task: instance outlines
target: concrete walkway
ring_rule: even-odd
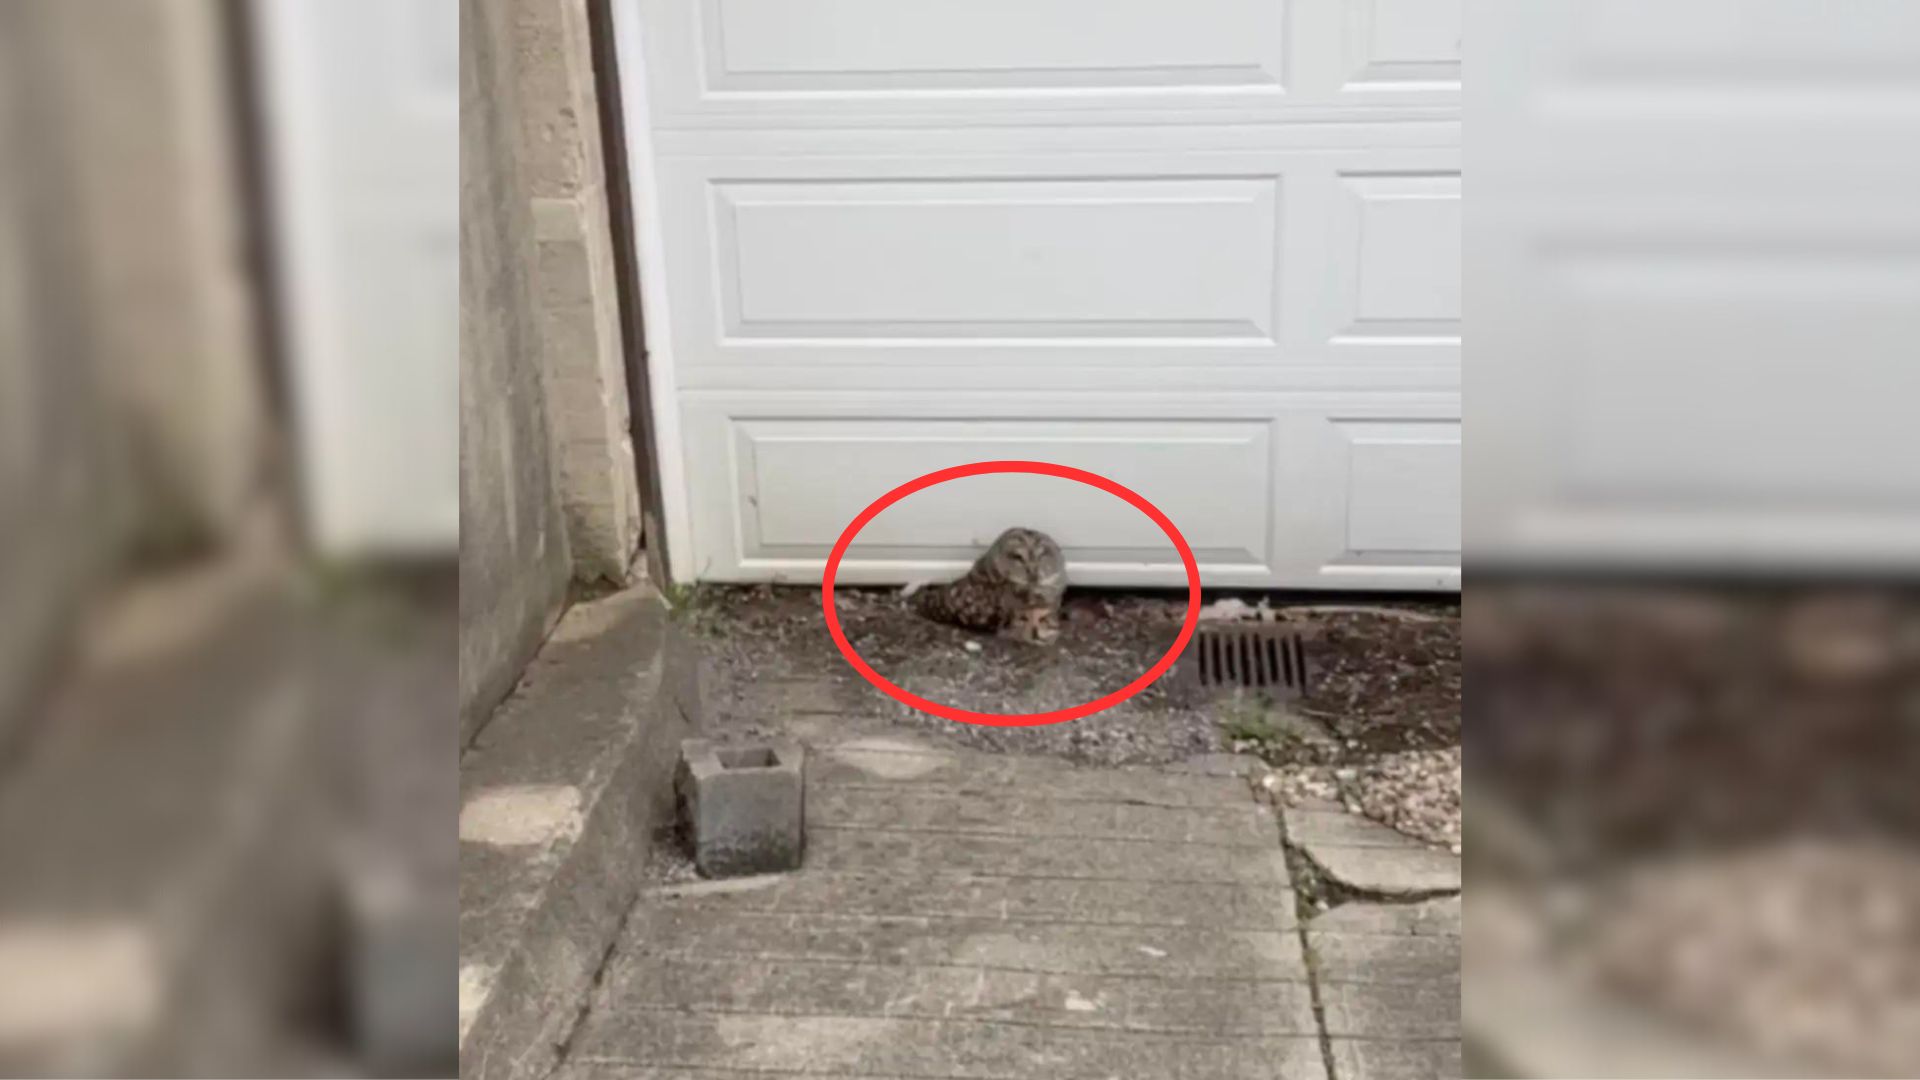
[[[1059,760],[960,753],[891,737],[813,748],[808,768],[808,848],[804,869],[788,876],[662,886],[643,893],[605,965],[557,1075],[565,1080],[708,1080],[778,1077],[1018,1078],[1265,1078],[1350,1080],[1458,1076],[1458,900],[1343,904],[1301,926],[1276,815],[1241,777],[1169,770],[1080,768]]]

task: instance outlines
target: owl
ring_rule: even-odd
[[[1064,557],[1058,544],[1046,534],[1028,528],[1011,528],[1002,533],[962,578],[950,583],[922,587],[911,592],[910,602],[915,612],[929,619],[972,630],[1001,633],[1014,639],[1036,643],[1050,642],[1058,636],[1061,602],[1067,582]]]

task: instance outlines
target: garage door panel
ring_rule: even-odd
[[[1165,364],[1118,363],[1090,348],[1085,362],[1065,363],[1052,351],[1041,362],[1025,358],[1030,349],[984,355],[977,342],[956,341],[938,354],[922,349],[911,364],[875,358],[882,350],[865,351],[861,358],[836,366],[829,377],[816,368],[781,362],[757,365],[731,364],[703,371],[695,384],[699,392],[801,392],[852,386],[872,393],[919,392],[935,389],[971,392],[996,391],[1015,401],[1029,395],[1079,392],[1120,393],[1434,392],[1458,393],[1461,381],[1456,349],[1392,346],[1375,349],[1363,364],[1351,360],[1358,347],[1344,349],[1339,357],[1315,364],[1255,365],[1192,364],[1171,372]],[[1171,362],[1183,361],[1183,345],[1157,342],[1152,347]]]
[[[1313,351],[1347,365],[1407,363],[1420,360],[1457,362],[1461,343],[1461,178],[1457,170],[1403,171],[1358,170],[1339,173],[1326,197],[1325,240],[1315,250],[1324,297],[1310,308]]]
[[[1831,328],[1844,325],[1858,342],[1920,341],[1920,234],[1842,236],[1836,229],[1819,248],[1787,237],[1676,235],[1655,246],[1622,237],[1565,238],[1532,264],[1542,318],[1573,331],[1561,374],[1533,404],[1551,431],[1536,454],[1559,473],[1568,499],[1599,504],[1628,499],[1705,511],[1764,510],[1780,505],[1912,507],[1920,490],[1912,470],[1886,469],[1884,463],[1902,459],[1912,430],[1912,401],[1920,398],[1920,372],[1905,379],[1907,395],[1887,394],[1879,350],[1835,347]],[[1767,394],[1728,394],[1725,388],[1757,383],[1774,389]],[[1807,431],[1847,431],[1844,441],[1794,437]],[[1671,363],[1674,348],[1686,348],[1690,363]]]
[[[707,94],[747,91],[842,91],[897,92],[934,89],[1040,89],[1145,86],[1233,85],[1280,88],[1286,47],[1285,6],[1265,0],[1185,0],[1181,4],[1094,3],[1089,0],[971,0],[941,3],[902,3],[897,0],[705,0],[697,6]]]
[[[1350,255],[1338,262],[1351,272],[1338,278],[1347,287],[1335,311],[1340,320],[1338,336],[1353,338],[1447,335],[1458,338],[1461,313],[1460,255],[1461,245],[1461,185],[1458,173],[1351,173],[1340,176],[1335,247],[1350,247]]]
[[[871,501],[903,482],[937,469],[975,460],[1047,460],[1104,474],[1138,491],[1170,516],[1192,545],[1206,584],[1412,588],[1457,585],[1459,450],[1457,401],[1323,403],[1285,398],[1089,401],[1060,395],[1023,404],[1020,415],[996,414],[992,402],[919,396],[888,401],[889,417],[875,418],[853,397],[755,398],[697,395],[688,399],[685,418],[692,475],[726,478],[724,497],[708,484],[694,502],[697,543],[707,558],[698,575],[709,580],[817,580],[826,555],[846,524]],[[967,478],[912,495],[871,522],[850,551],[843,572],[845,582],[896,582],[955,573],[1003,528],[1023,524],[1048,531],[1067,548],[1073,580],[1084,585],[1176,585],[1185,579],[1171,545],[1148,519],[1112,496],[1068,480],[1013,475]]]
[[[1411,119],[1384,109],[1371,114],[1309,123],[1258,122],[1134,123],[1090,123],[1067,117],[1049,125],[965,125],[938,118],[927,126],[881,128],[856,126],[815,129],[790,127],[667,129],[655,131],[651,142],[663,158],[702,160],[724,168],[724,175],[763,178],[790,176],[910,177],[934,174],[1016,177],[1033,171],[1068,179],[1114,175],[1253,175],[1272,170],[1271,162],[1307,154],[1329,156],[1327,163],[1341,169],[1415,170],[1457,167],[1461,127],[1458,114]],[[1138,164],[1145,154],[1159,159],[1145,169]],[[858,164],[849,175],[847,160]]]
[[[1447,420],[1412,421],[1342,420],[1333,423],[1346,445],[1348,466],[1345,549],[1335,561],[1419,561],[1418,557],[1450,559],[1459,551],[1460,521],[1460,424]]]
[[[1348,95],[1442,94],[1458,92],[1461,78],[1462,3],[1438,0],[1343,0],[1346,23],[1342,37],[1348,71],[1341,90]]]
[[[1550,4],[1527,21],[1528,38],[1551,80],[1540,102],[1551,105],[1588,93],[1632,97],[1654,90],[1681,89],[1734,102],[1757,93],[1777,106],[1781,93],[1823,95],[1855,91],[1874,93],[1894,85],[1909,91],[1920,87],[1920,38],[1913,33],[1913,15],[1906,0],[1852,0],[1842,20],[1821,7],[1754,3],[1750,0],[1696,0],[1681,6],[1654,0],[1617,0],[1563,11]]]
[[[781,386],[829,389],[866,385],[871,372],[895,365],[926,385],[978,386],[977,370],[1127,368],[1135,381],[1191,390],[1191,372],[1214,365],[1258,370],[1265,386],[1305,388],[1344,370],[1355,373],[1350,386],[1431,387],[1435,370],[1458,371],[1459,152],[1446,146],[1182,154],[1173,145],[1123,154],[868,158],[824,154],[775,158],[673,157],[661,163],[671,215],[665,235],[675,305],[675,378],[688,389],[738,385],[728,367],[777,368]]]
[[[713,184],[722,327],[726,338],[1055,339],[1213,338],[1271,342],[1276,324],[1277,180],[1271,177],[1138,179],[1118,177],[1083,181],[1034,178],[1009,182],[955,178],[914,181],[720,182]]]
[[[878,420],[839,415],[814,417],[709,417],[731,454],[736,496],[733,513],[742,566],[797,559],[819,564],[850,519],[886,490],[926,473],[968,460],[1045,460],[1098,471],[1138,491],[1180,523],[1198,558],[1211,565],[1235,564],[1263,569],[1269,558],[1270,418],[1090,419],[1065,411],[1057,415],[992,419],[954,417]],[[1159,527],[1117,498],[1071,480],[1006,474],[959,480],[910,497],[874,520],[850,552],[849,581],[867,566],[952,568],[966,563],[1004,528],[1021,525],[1042,529],[1062,542],[1077,573],[1097,573],[1097,565],[1178,567],[1177,556]],[[1204,476],[1217,485],[1202,489],[1190,481]]]
[[[1373,589],[1457,588],[1461,524],[1461,427],[1457,409],[1352,405],[1297,415],[1282,428],[1275,528],[1292,554],[1292,576],[1301,583],[1338,588]]]
[[[779,124],[821,126],[939,119],[949,123],[1051,123],[1063,116],[1106,122],[1176,119],[1184,114],[1237,119],[1311,118],[1400,106],[1419,111],[1458,104],[1462,0],[956,0],[637,0],[647,31],[647,55],[659,126],[672,128]]]

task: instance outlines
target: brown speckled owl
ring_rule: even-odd
[[[1027,528],[1013,528],[1003,532],[962,578],[949,584],[926,586],[912,593],[910,601],[915,611],[927,618],[968,629],[999,633],[1028,642],[1050,642],[1059,635],[1060,604],[1067,583],[1065,561],[1058,544],[1045,534]]]

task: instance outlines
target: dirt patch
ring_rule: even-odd
[[[1163,685],[1155,685],[1124,705],[1074,723],[1030,728],[993,728],[953,723],[911,709],[870,686],[854,672],[827,637],[814,590],[759,587],[703,589],[688,612],[713,668],[717,721],[763,727],[783,715],[838,716],[849,730],[907,726],[974,749],[1056,754],[1102,764],[1173,761],[1224,747],[1208,711],[1169,703]],[[839,616],[849,642],[874,669],[902,688],[928,699],[982,712],[1011,713],[1057,710],[1101,696],[1135,679],[1172,644],[1179,630],[1180,606],[1157,598],[1074,596],[1067,600],[1060,639],[1051,646],[1035,646],[933,623],[909,612],[896,590],[841,589],[838,594]]]
[[[1471,600],[1475,785],[1510,802],[1519,818],[1535,825],[1564,869],[1580,869],[1620,859],[1735,847],[1813,832],[1920,839],[1920,618],[1920,596],[1874,589],[1846,590],[1478,586]]]
[[[1461,733],[1462,659],[1458,610],[1423,604],[1412,610],[1428,617],[1346,610],[1295,616],[1318,625],[1320,634],[1310,661],[1310,693],[1298,704],[1298,711],[1325,724],[1341,745],[1335,758],[1367,757],[1402,751],[1438,749],[1459,746]]]
[[[1052,754],[1094,764],[1166,763],[1228,750],[1256,752],[1273,763],[1345,770],[1354,777],[1406,773],[1390,766],[1396,754],[1453,754],[1456,808],[1460,719],[1460,628],[1457,605],[1429,602],[1343,607],[1248,605],[1234,599],[1210,607],[1208,615],[1293,621],[1312,626],[1310,693],[1277,713],[1255,698],[1192,700],[1165,679],[1119,706],[1072,723],[1026,728],[994,728],[948,722],[897,703],[858,677],[828,639],[813,588],[705,587],[676,599],[712,667],[715,721],[722,726],[813,737],[912,727],[938,740],[986,751]],[[1163,655],[1177,637],[1185,601],[1160,595],[1076,592],[1066,598],[1061,638],[1052,646],[1033,646],[935,624],[910,613],[897,590],[841,589],[837,595],[841,624],[854,648],[883,676],[921,697],[981,712],[1010,713],[1053,710],[1091,700],[1127,684]],[[1392,807],[1377,797],[1353,800],[1389,826],[1399,821]],[[1421,838],[1446,843],[1445,829]]]

